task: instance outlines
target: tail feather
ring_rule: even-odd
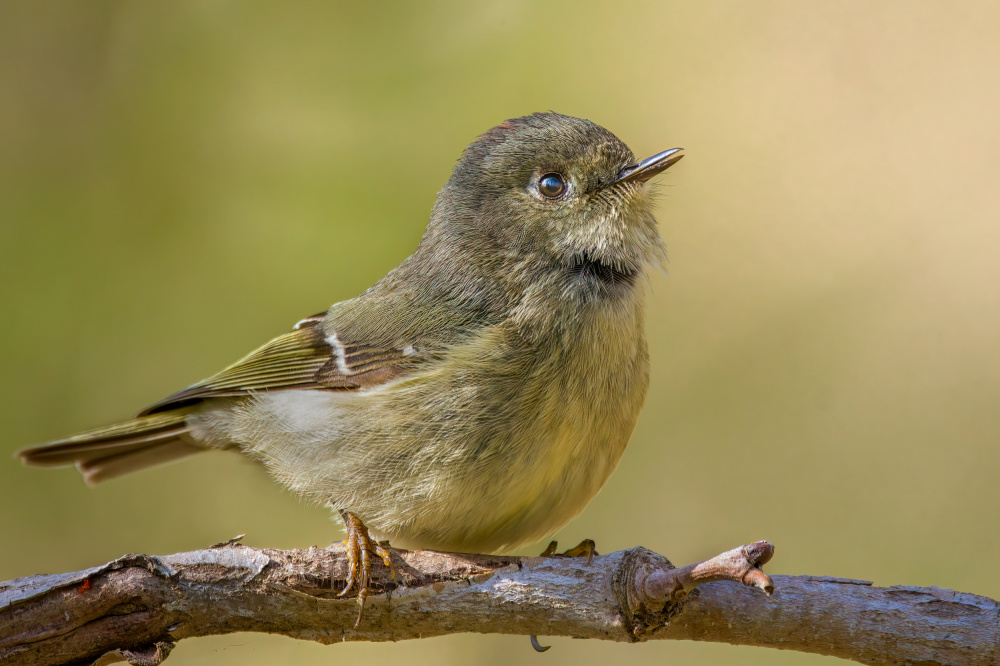
[[[177,439],[116,455],[85,461],[77,461],[76,466],[87,484],[92,486],[103,481],[146,468],[171,462],[205,450]]]
[[[171,461],[203,450],[185,438],[187,410],[161,413],[134,419],[107,427],[89,431],[61,440],[23,450],[18,454],[24,464],[38,466],[58,466],[75,465],[89,485],[130,472]]]

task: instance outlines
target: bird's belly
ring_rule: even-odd
[[[455,440],[447,447],[455,456],[444,462],[430,484],[435,491],[413,500],[424,503],[418,511],[405,511],[407,520],[392,515],[372,526],[400,545],[436,549],[482,552],[506,551],[544,539],[576,517],[603,486],[619,462],[638,417],[646,387],[645,368],[622,368],[622,381],[599,381],[602,377],[590,377],[600,388],[584,393],[566,388],[579,385],[563,381],[546,389],[540,401],[531,400],[534,419],[515,418],[510,421],[524,425],[519,429],[500,429],[492,441]],[[456,470],[455,475],[447,472],[448,466]]]
[[[583,432],[568,423],[559,438],[545,443],[550,451],[544,460],[524,461],[510,459],[505,474],[486,469],[479,480],[454,483],[440,489],[440,498],[428,496],[424,510],[404,512],[413,515],[409,520],[399,520],[392,515],[370,521],[371,528],[401,546],[472,552],[495,552],[506,551],[544,539],[563,526],[578,514],[601,488],[615,468],[627,443],[628,433]]]
[[[580,424],[566,423],[559,435],[543,445],[548,450],[542,461],[521,465],[519,475],[511,481],[503,493],[490,498],[489,508],[485,512],[488,517],[480,529],[467,533],[470,544],[488,552],[514,548],[544,539],[576,517],[603,486],[618,464],[631,432],[581,428]]]

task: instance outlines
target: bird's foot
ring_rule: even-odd
[[[592,559],[597,554],[595,541],[590,539],[585,539],[576,546],[567,550],[561,554],[557,552],[558,546],[558,542],[554,540],[550,542],[547,548],[541,553],[540,557],[587,557],[587,566],[591,563]],[[532,648],[538,652],[544,652],[552,646],[542,646],[538,641],[536,635],[530,635]]]
[[[372,565],[370,556],[374,555],[380,558],[389,569],[394,582],[395,579],[395,569],[389,552],[386,548],[387,542],[380,543],[373,540],[370,536],[367,528],[355,514],[343,510],[341,514],[347,530],[347,538],[344,543],[347,549],[349,568],[345,589],[339,593],[337,597],[344,597],[357,586],[357,601],[360,607],[355,627],[359,625],[363,615],[365,602],[368,594],[368,584]]]
[[[576,546],[567,550],[561,554],[557,553],[558,541],[551,541],[545,551],[541,553],[541,557],[587,557],[587,564],[590,564],[594,556],[599,554],[596,550],[596,545],[594,540],[586,539]]]

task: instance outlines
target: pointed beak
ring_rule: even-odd
[[[627,181],[643,182],[662,172],[683,158],[683,148],[674,148],[659,153],[634,164],[624,166],[619,172],[613,183],[619,183]]]

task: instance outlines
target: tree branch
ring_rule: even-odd
[[[361,625],[354,628],[358,608],[353,599],[336,599],[348,569],[343,546],[287,551],[251,548],[237,544],[237,539],[202,550],[161,557],[128,555],[103,566],[69,574],[33,576],[0,583],[0,663],[9,664],[109,663],[123,659],[142,666],[160,664],[178,639],[243,631],[260,631],[326,643],[348,640],[387,641],[465,632],[557,635],[631,642],[658,639],[700,640],[772,647],[837,656],[870,664],[997,664],[1000,608],[993,599],[936,588],[897,587],[878,588],[865,581],[809,576],[776,576],[773,581],[760,570],[774,551],[766,541],[738,548],[698,564],[675,569],[666,559],[641,547],[597,557],[589,564],[580,559],[491,556],[391,550],[398,576],[395,585],[379,564]]]

